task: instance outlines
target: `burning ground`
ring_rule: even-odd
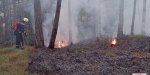
[[[47,48],[42,48],[41,51],[37,52],[37,54],[33,57],[31,62],[29,64],[27,70],[31,72],[35,72],[40,74],[51,75],[130,75],[133,73],[146,73],[149,75],[150,73],[150,37],[136,36],[124,36],[124,37],[117,39],[117,45],[115,46],[111,46],[111,41],[107,41],[109,40],[105,38],[99,38],[91,40],[88,40],[81,43],[78,43],[69,47],[67,47],[59,49],[51,50]]]

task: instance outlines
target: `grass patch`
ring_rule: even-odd
[[[118,55],[112,52],[107,52],[107,55],[111,57],[117,57]]]
[[[124,38],[136,38],[140,39],[146,36],[140,35],[125,35]]]
[[[13,47],[5,48],[2,49],[1,47],[0,52],[0,75],[38,75],[36,74],[32,74],[24,70],[26,69],[29,62],[30,62],[30,58],[33,54],[33,48],[28,46],[27,47],[26,45],[24,50],[19,49],[15,49],[14,45]]]
[[[92,50],[92,47],[88,46],[85,46],[81,48],[85,51],[89,51]]]
[[[149,58],[150,57],[150,53],[142,52],[138,52],[131,54],[132,56],[140,58],[144,58],[148,57]]]

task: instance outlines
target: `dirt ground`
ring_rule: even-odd
[[[27,69],[30,73],[31,72],[48,75],[132,75],[132,73],[147,73],[147,75],[149,75],[150,73],[150,37],[136,36],[125,36],[118,39],[117,40],[117,45],[112,47],[111,48],[110,41],[107,40],[109,39],[99,38],[92,40],[87,40],[81,43],[78,43],[74,45],[67,47],[64,48],[51,50],[47,48],[42,48],[41,51],[37,52],[37,54],[33,57],[31,62],[29,64]]]

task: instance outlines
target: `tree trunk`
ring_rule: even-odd
[[[4,3],[3,7],[4,5],[3,9],[4,7],[4,19],[5,29],[4,33],[5,31],[5,36],[4,40],[7,41],[9,40],[9,31],[8,26],[9,28],[8,23],[8,0],[3,0],[3,5]],[[6,44],[5,45],[6,47]]]
[[[0,43],[3,43],[3,40],[2,42],[3,38],[3,30],[2,21],[2,17],[0,17],[0,28],[1,32],[0,37]]]
[[[132,23],[131,28],[131,35],[133,35],[134,31],[134,24],[136,11],[136,0],[134,0],[134,4],[133,11]]]
[[[4,18],[0,17],[0,24],[1,36],[0,34],[1,38],[2,42],[1,40],[2,44],[2,48],[3,46],[4,48],[5,42],[4,36],[5,38],[4,31],[3,23],[3,19]]]
[[[12,2],[14,1],[10,0],[9,1],[8,3],[9,7],[8,12],[9,12],[8,16],[8,20],[9,30],[9,40],[11,40],[9,44],[12,45],[14,44],[13,40],[14,41],[13,37],[14,39],[14,35],[13,30],[14,32],[13,27],[13,11],[12,13],[13,9],[12,7],[13,3]]]
[[[41,4],[40,0],[34,0],[34,10],[35,24],[35,40],[37,40],[36,45],[35,43],[36,47],[40,48],[43,47],[44,47],[44,40],[42,28],[42,23],[41,10]]]
[[[21,19],[21,13],[20,4],[20,0],[17,0],[18,9],[17,7],[18,11],[17,9],[18,15],[18,19]]]
[[[145,35],[145,25],[146,13],[146,1],[148,0],[143,0],[143,12],[142,25],[142,33],[141,31],[142,35]]]
[[[123,17],[124,9],[124,0],[120,0],[120,6],[119,13],[119,17],[118,30],[118,37],[124,36],[123,35],[123,27],[124,15]]]
[[[13,0],[13,21],[16,21],[17,17],[17,16],[16,13],[17,15],[16,4],[16,0]]]
[[[57,0],[56,14],[55,15],[54,24],[51,37],[50,39],[50,43],[48,47],[51,49],[54,49],[56,37],[58,28],[59,19],[61,6],[61,1],[63,0]]]
[[[0,30],[4,29],[1,27],[3,27],[2,24],[2,20],[0,16]],[[1,32],[0,37],[1,38],[3,33],[4,32]]]
[[[14,23],[17,19],[17,12],[16,5],[17,7],[16,2],[16,0],[14,0],[12,1],[13,5],[13,21]],[[16,42],[16,35],[14,38],[14,45]]]
[[[24,7],[25,7],[24,0],[21,0],[19,7],[20,7],[20,12],[21,16],[20,14],[21,18],[22,20],[25,16],[25,14]]]
[[[72,42],[72,30],[71,32],[72,28],[71,30],[72,23],[71,16],[71,0],[68,0],[68,11],[69,17],[68,15],[69,27],[69,43],[71,46]]]
[[[12,14],[11,10],[12,12],[11,6],[8,6],[8,20],[7,18],[8,22],[8,26],[10,27],[8,27],[10,38],[14,35],[12,35],[13,30],[12,29]],[[8,5],[11,5],[12,1],[13,0],[9,0],[8,3]],[[12,42],[11,41],[11,43],[12,43]]]

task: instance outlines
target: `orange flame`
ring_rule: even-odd
[[[113,39],[111,43],[112,45],[116,45],[117,43],[116,39]]]
[[[59,48],[63,48],[65,46],[62,40],[60,43],[59,41],[57,47]]]

